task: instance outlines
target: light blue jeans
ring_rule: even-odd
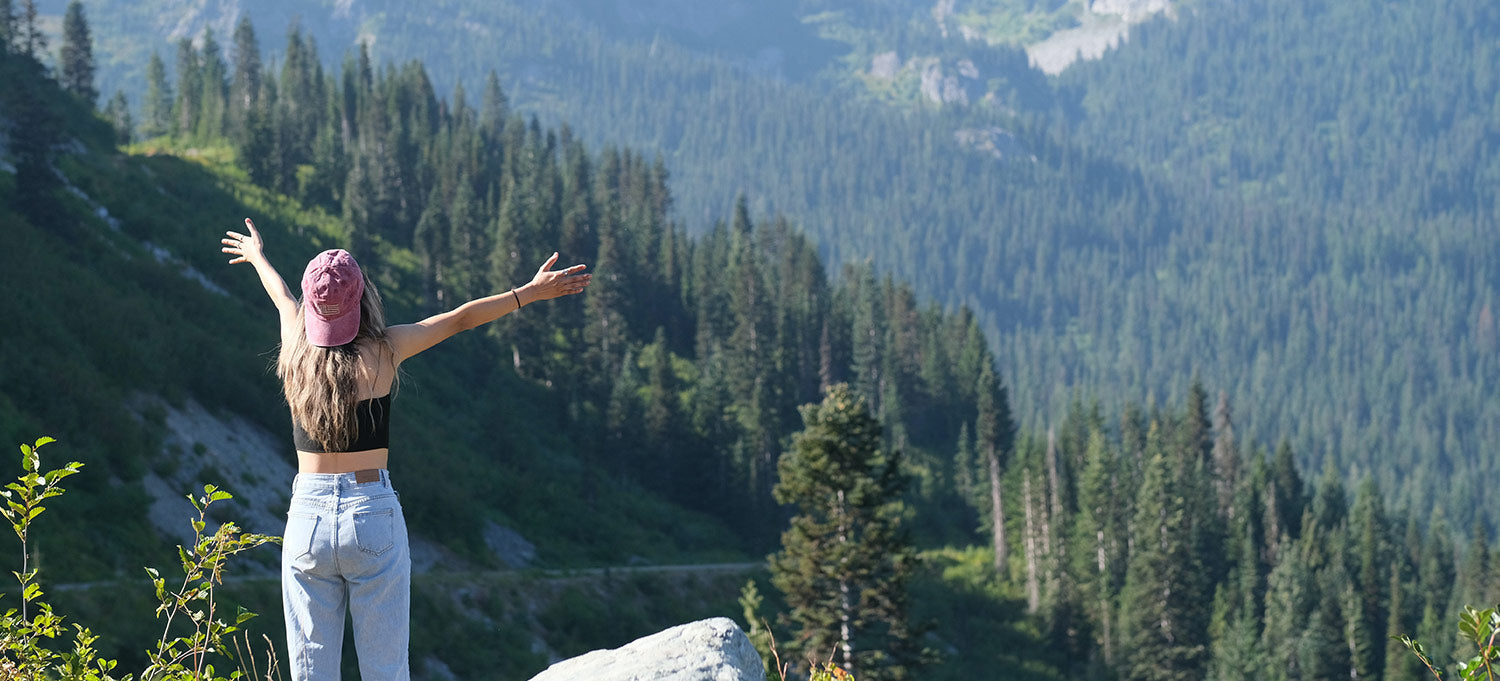
[[[287,666],[292,681],[338,681],[346,610],[352,611],[355,643],[362,681],[405,681],[409,680],[410,558],[407,533],[401,507],[386,470],[380,469],[376,480],[360,483],[354,474],[298,474],[295,479],[283,544],[282,589],[288,644]]]

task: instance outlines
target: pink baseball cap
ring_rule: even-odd
[[[350,343],[357,334],[361,320],[360,305],[364,287],[364,279],[358,265],[349,253],[341,249],[331,249],[321,253],[308,263],[301,282],[305,312],[305,330],[310,344],[321,347],[333,347]]]

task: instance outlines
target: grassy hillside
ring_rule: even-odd
[[[75,458],[90,466],[79,491],[60,506],[57,580],[87,579],[138,568],[143,558],[161,554],[139,514],[124,512],[143,495],[138,482],[161,453],[162,426],[141,413],[142,396],[161,396],[173,404],[191,398],[214,410],[237,414],[281,438],[289,427],[270,364],[276,344],[274,316],[251,270],[225,266],[216,242],[221,232],[252,216],[266,233],[269,255],[282,271],[295,276],[303,257],[344,240],[336,219],[250,185],[223,148],[190,149],[178,157],[147,146],[122,155],[110,147],[108,129],[59,96],[52,104],[63,119],[70,152],[56,157],[67,187],[29,214],[18,213],[14,174],[0,174],[0,215],[6,228],[0,271],[6,291],[5,317],[21,321],[0,339],[0,385],[5,385],[0,435],[14,443],[51,433],[61,441],[54,456]],[[479,528],[490,519],[534,538],[542,565],[618,563],[631,556],[677,561],[738,554],[738,541],[708,519],[668,507],[640,490],[593,471],[576,457],[592,444],[574,442],[569,418],[546,387],[519,379],[476,343],[460,340],[406,366],[398,428],[393,432],[393,467],[409,471],[402,482],[413,530],[482,565],[490,563]],[[414,318],[410,257],[392,252],[379,277],[393,320]],[[121,517],[121,528],[91,528],[88,517]],[[87,550],[71,533],[89,534],[103,550]],[[272,455],[292,460],[290,447]]]

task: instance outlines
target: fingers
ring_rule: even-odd
[[[229,260],[228,264],[236,264],[249,261],[241,249],[230,245],[230,239],[224,239],[226,246],[221,248],[221,252],[235,256],[237,256]]]
[[[559,257],[559,253],[554,252],[551,256],[542,266],[539,270],[539,272],[547,271],[555,264]]]
[[[591,275],[584,274],[576,277],[564,283],[562,291],[562,295],[571,295],[581,293],[589,284],[591,280]]]
[[[253,222],[250,218],[246,218],[245,223],[251,234],[254,238],[259,239],[259,234]]]

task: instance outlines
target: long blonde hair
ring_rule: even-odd
[[[305,302],[298,306],[296,335],[280,348],[276,373],[281,379],[293,422],[301,426],[327,452],[345,451],[359,436],[355,407],[359,401],[360,347],[367,346],[381,353],[395,351],[387,336],[382,301],[371,279],[364,274],[364,290],[360,303],[360,324],[355,338],[345,345],[332,347],[315,346],[308,341],[304,325]],[[393,376],[392,391],[397,383]]]

